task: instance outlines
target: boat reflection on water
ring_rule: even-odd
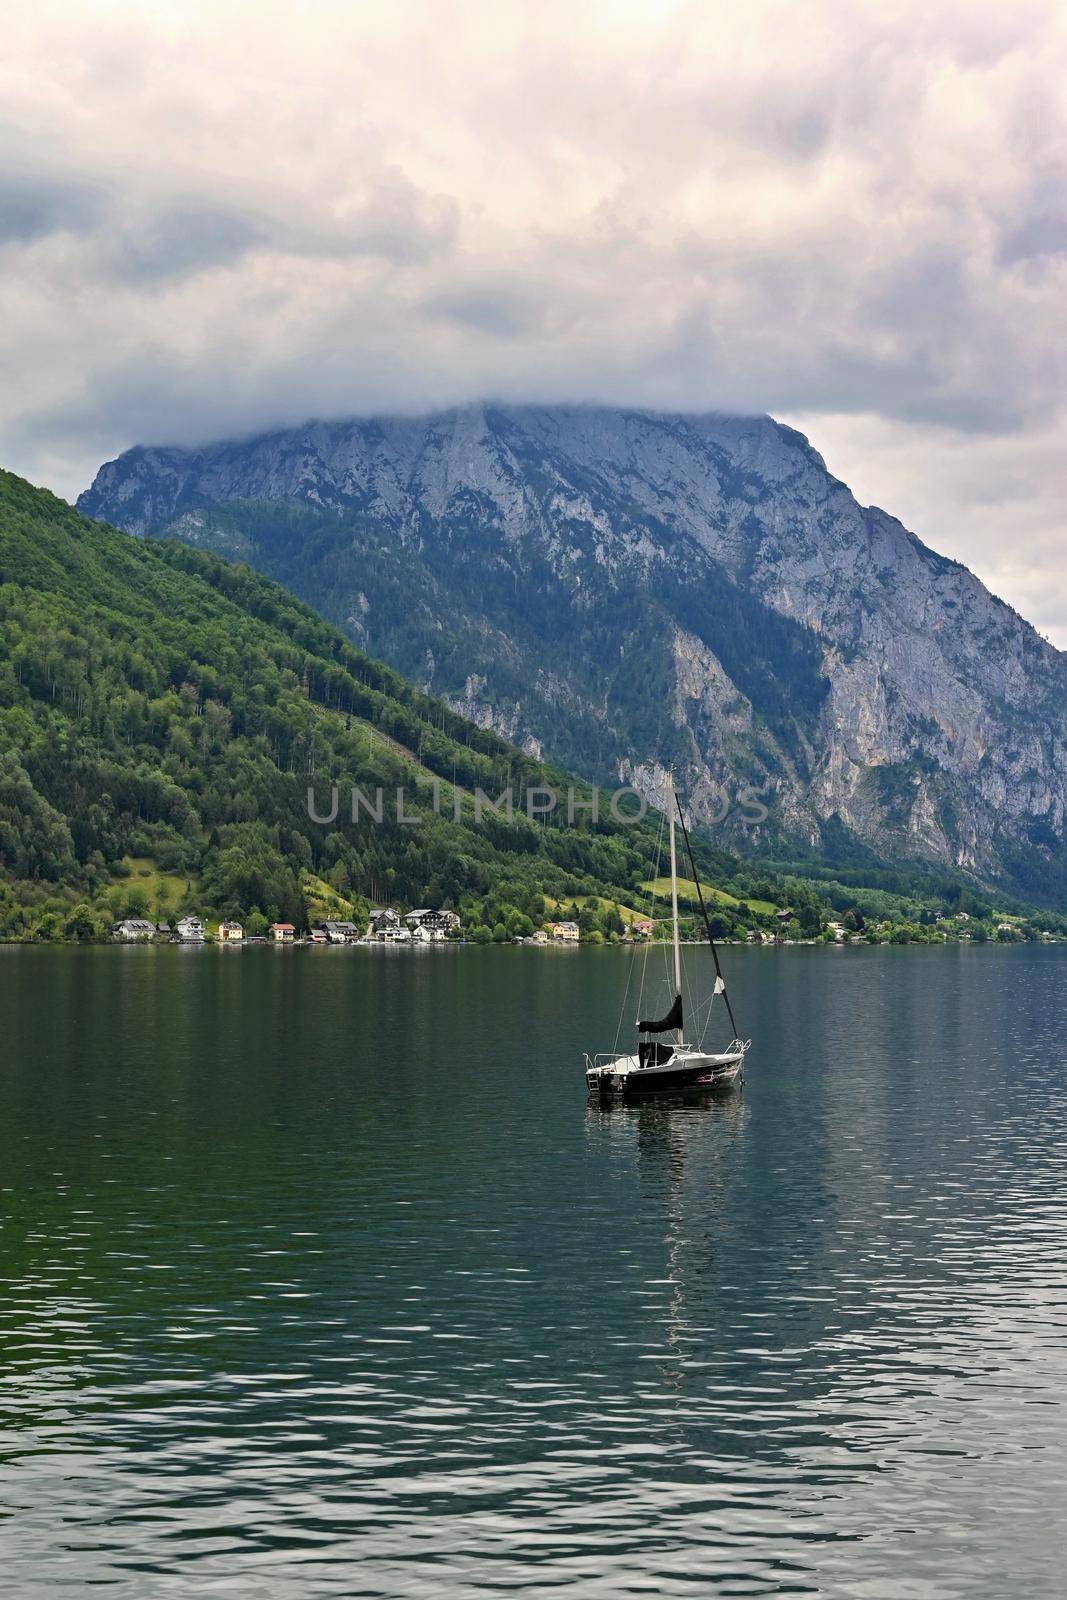
[[[587,1136],[632,1149],[644,1229],[663,1229],[664,1275],[648,1282],[659,1304],[661,1358],[654,1365],[664,1386],[679,1392],[685,1388],[687,1374],[700,1370],[711,1308],[722,1259],[722,1246],[737,1228],[733,1195],[743,1156],[748,1113],[743,1095],[733,1086],[684,1090],[631,1103],[589,1100],[586,1115]]]
[[[746,1097],[738,1084],[697,1086],[630,1101],[589,1096],[586,1101],[586,1135],[632,1145],[640,1168],[648,1177],[668,1175],[672,1185],[684,1183],[687,1167],[698,1170],[702,1195],[706,1184],[714,1185],[716,1174],[747,1120]]]

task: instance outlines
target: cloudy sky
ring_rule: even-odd
[[[321,416],[436,406],[481,397],[589,400],[689,409],[765,410],[802,428],[861,499],[885,505],[938,549],[962,559],[1058,642],[1067,647],[1067,424],[1062,385],[1067,319],[1067,11],[1054,0],[863,3],[857,0],[464,0],[144,4],[39,0],[8,11],[0,70],[0,463],[72,497],[103,461],[135,442],[193,442]]]

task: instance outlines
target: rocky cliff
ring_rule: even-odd
[[[1067,659],[962,566],[938,556],[883,510],[861,507],[802,436],[766,417],[682,416],[597,408],[484,406],[431,416],[326,423],[196,450],[137,448],[103,467],[78,508],[139,534],[174,536],[249,560],[311,602],[360,642],[477,719],[529,748],[606,779],[627,779],[656,799],[666,766],[674,762],[698,812],[738,845],[844,851],[863,844],[884,859],[901,852],[1035,890],[1067,884],[1063,850],[1067,728]],[[761,789],[768,818],[737,802],[744,789]]]

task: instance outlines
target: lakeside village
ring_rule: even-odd
[[[668,937],[668,922],[631,914],[625,922],[618,907],[609,907],[607,920],[617,917],[618,925],[605,931],[597,925],[600,906],[573,909],[575,916],[549,922],[528,932],[509,932],[502,924],[491,930],[483,922],[465,929],[459,915],[450,909],[418,908],[404,913],[391,906],[372,911],[365,927],[350,920],[327,920],[301,933],[291,921],[253,922],[247,927],[232,917],[212,923],[196,915],[183,916],[173,923],[128,916],[112,925],[109,938],[120,943],[165,943],[236,948],[251,945],[299,946],[376,945],[421,947],[446,943],[505,943],[534,946],[654,942]],[[809,914],[802,923],[792,906],[776,909],[771,927],[732,931],[718,914],[712,917],[713,933],[726,944],[774,945],[1031,942],[1056,940],[1057,935],[1017,916],[989,922],[964,911],[931,914],[930,922],[913,930],[887,919],[868,924],[852,910],[843,919],[821,918],[816,929]],[[694,926],[689,925],[684,943],[703,944]]]
[[[90,902],[72,903],[44,890],[29,904],[0,880],[0,943],[83,943],[144,944],[228,948],[365,946],[411,950],[490,944],[562,949],[657,942],[670,937],[670,880],[634,872],[629,892],[607,890],[584,875],[572,874],[549,889],[509,874],[484,892],[451,897],[431,890],[421,903],[362,894],[340,862],[323,878],[305,868],[292,883],[283,874],[247,873],[249,896],[233,892],[236,886],[163,867],[153,856],[130,855],[112,868],[112,882]],[[718,886],[702,885],[713,937],[722,943],[762,948],[821,945],[837,948],[887,944],[962,945],[1067,942],[1067,918],[1060,913],[997,903],[962,885],[949,884],[924,899],[893,889],[792,876],[771,879],[754,870],[740,871]],[[704,944],[706,932],[696,883],[679,879],[680,936],[685,943]]]

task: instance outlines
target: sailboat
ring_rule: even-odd
[[[639,1019],[635,1027],[641,1037],[634,1053],[584,1054],[587,1089],[603,1098],[632,1099],[644,1094],[731,1084],[739,1079],[751,1040],[741,1039],[727,990],[684,819],[672,776],[668,775],[668,813],[672,924],[674,1001],[665,1015],[657,1019]],[[715,1054],[704,1049],[702,1044],[685,1042],[679,929],[675,818],[676,811],[683,835],[716,972],[710,1003],[722,995],[734,1037],[725,1050]],[[674,1035],[670,1041],[663,1041],[662,1035]]]

